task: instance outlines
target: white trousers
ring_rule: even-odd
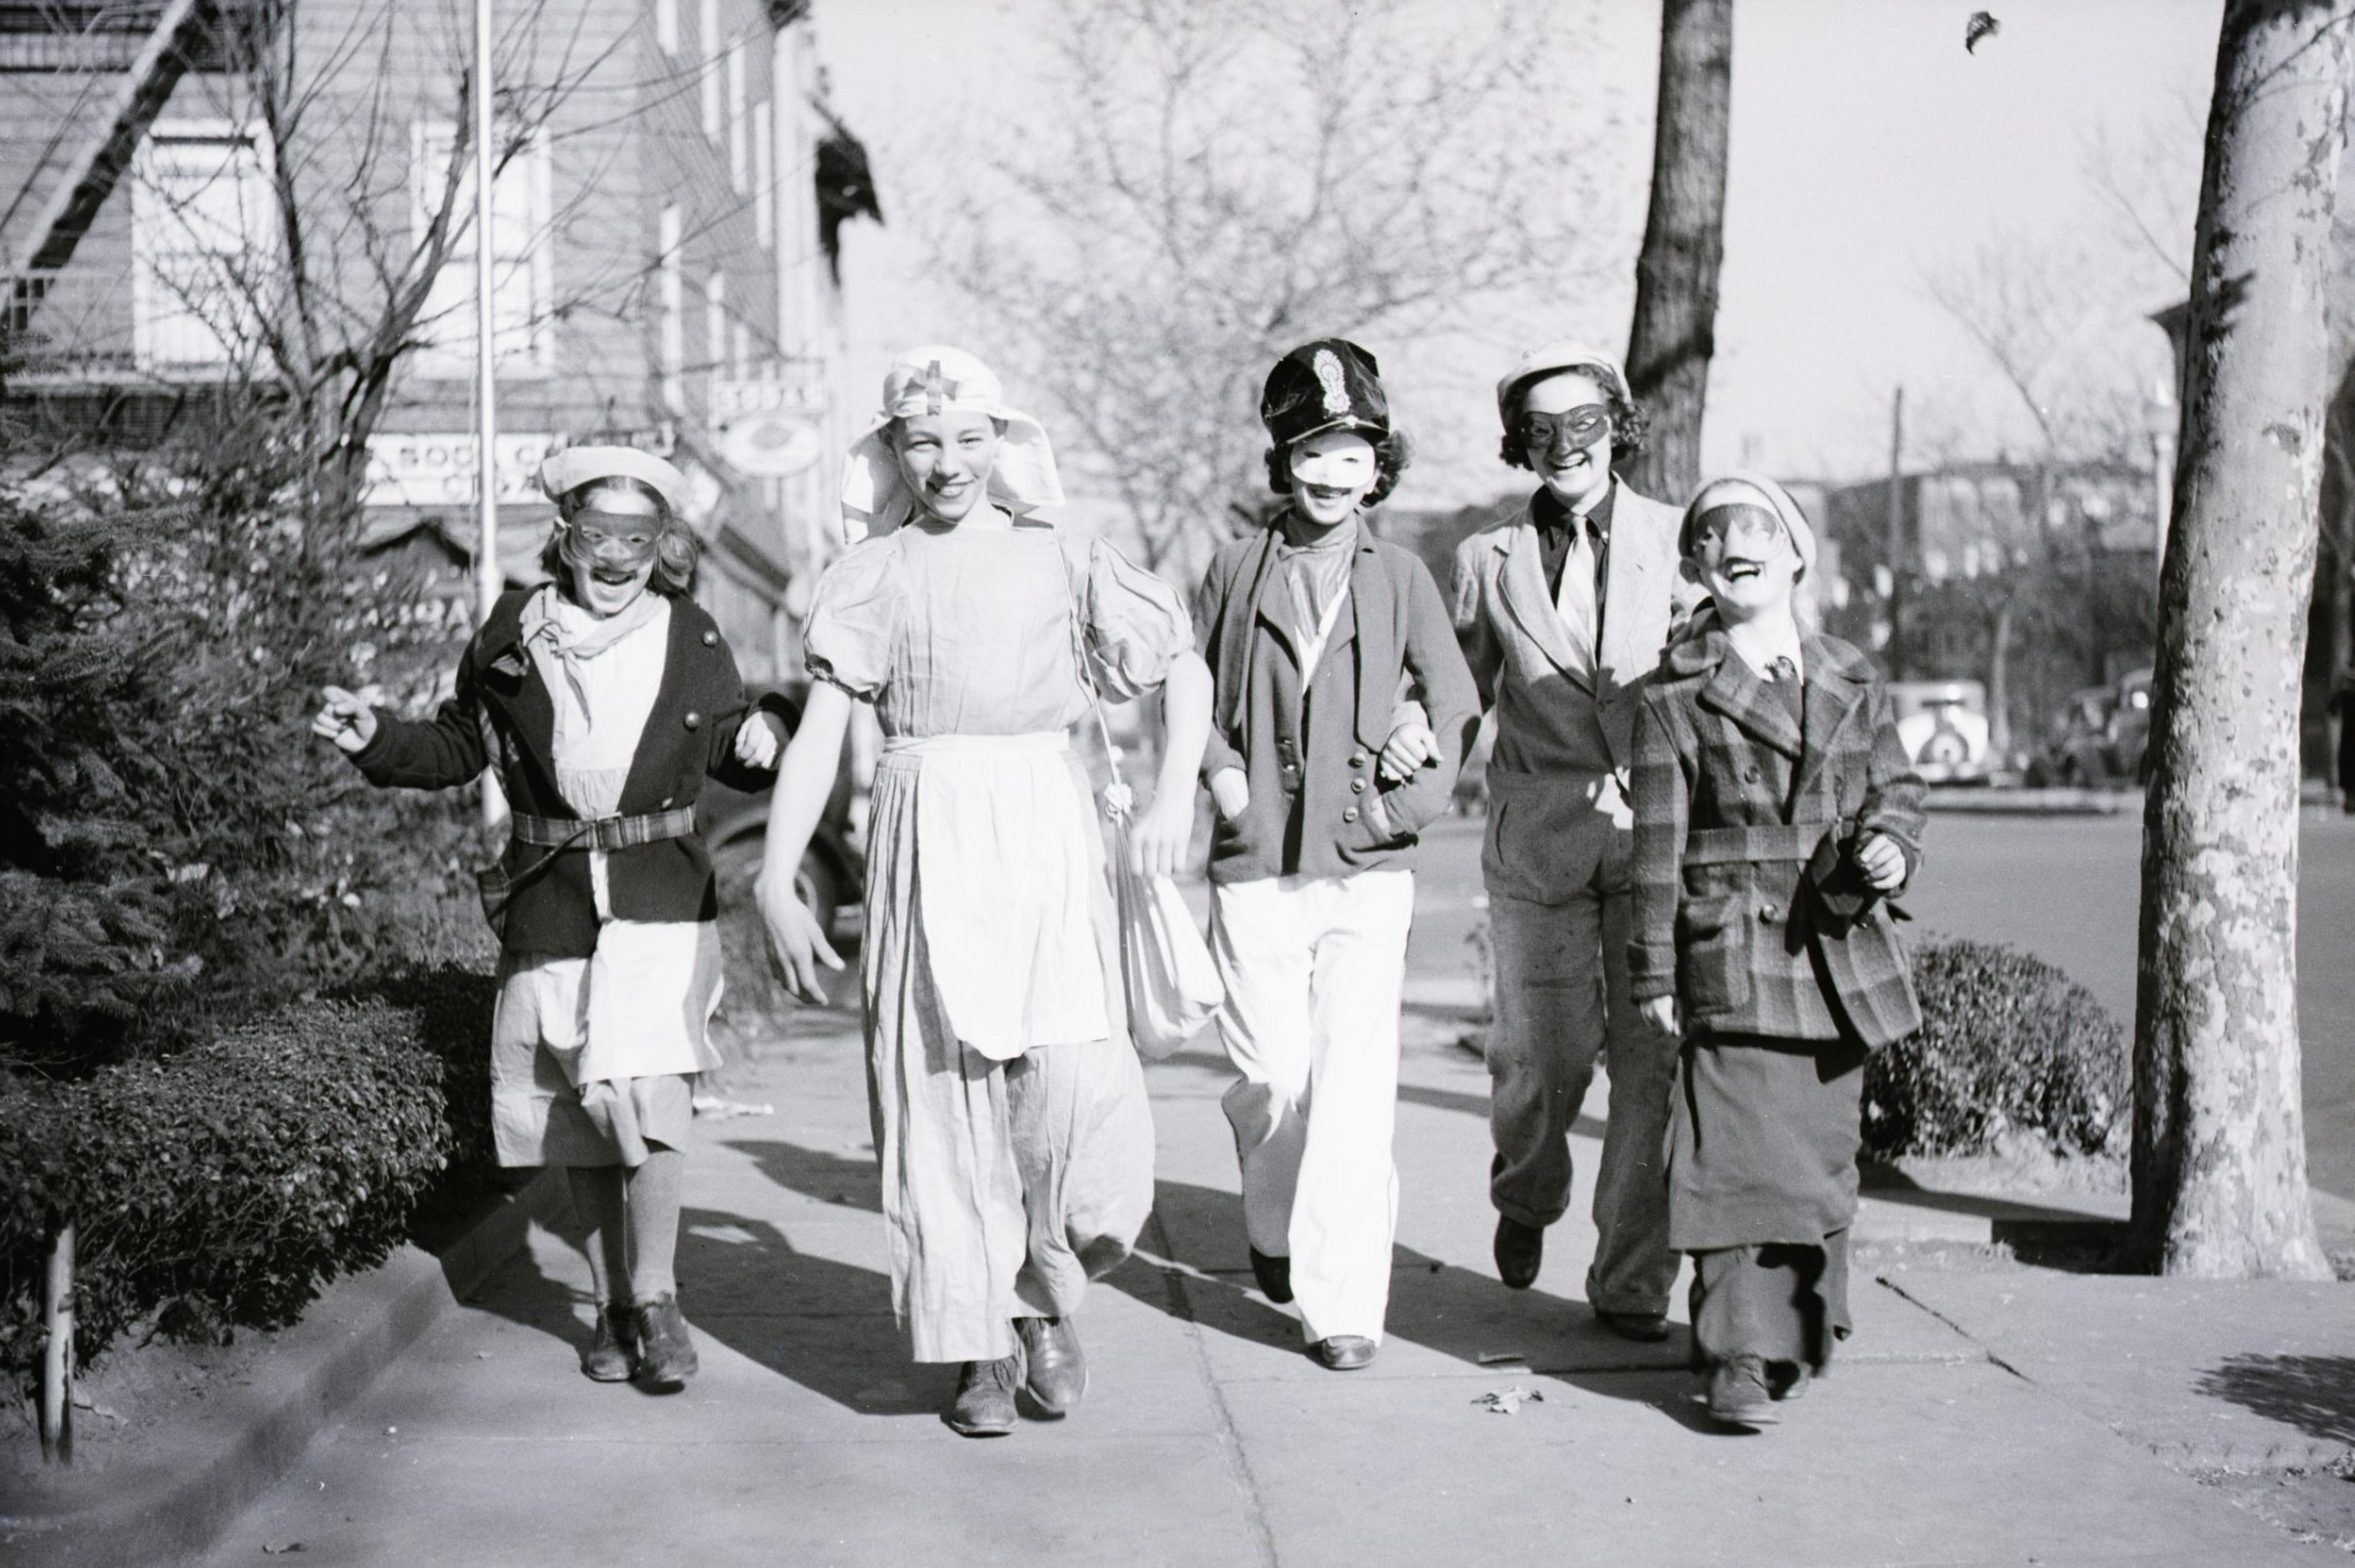
[[[1292,876],[1213,886],[1211,944],[1228,995],[1218,1017],[1222,1039],[1242,1078],[1222,1098],[1238,1147],[1248,1240],[1263,1254],[1291,1258],[1290,1277],[1309,1341],[1350,1334],[1381,1340],[1387,1303],[1399,1192],[1392,1154],[1398,1068],[1401,991],[1415,887],[1411,870],[1381,870],[1340,877]]]

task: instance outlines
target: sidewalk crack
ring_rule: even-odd
[[[1200,1376],[1216,1417],[1219,1439],[1230,1476],[1244,1502],[1245,1520],[1257,1545],[1261,1568],[1281,1568],[1260,1485],[1254,1476],[1230,1410],[1202,1340],[1202,1330],[1187,1287],[1190,1270],[1175,1261],[1175,1253],[1157,1208],[1147,1222],[1154,1241],[1151,1263],[1167,1291],[1167,1309],[1173,1318],[1184,1324]]]

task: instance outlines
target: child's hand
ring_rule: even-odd
[[[329,686],[322,689],[325,704],[313,718],[311,728],[315,735],[331,739],[347,753],[358,753],[372,742],[378,727],[374,707],[355,694],[339,687]]]
[[[1641,1014],[1644,1020],[1656,1033],[1672,1036],[1677,1034],[1676,1004],[1674,996],[1658,996],[1641,1003]]]
[[[1883,834],[1874,834],[1861,842],[1855,852],[1856,864],[1870,886],[1883,893],[1892,892],[1902,885],[1907,875],[1906,860],[1902,848],[1893,840]]]
[[[1249,805],[1249,788],[1247,776],[1242,769],[1230,767],[1215,772],[1207,782],[1216,810],[1223,821],[1232,823],[1239,819]]]
[[[816,917],[795,893],[790,876],[772,878],[764,872],[754,885],[755,900],[767,928],[770,944],[788,994],[800,1002],[823,1006],[828,999],[821,978],[821,970],[842,971],[844,962],[831,946]]]
[[[1194,821],[1194,806],[1190,791],[1169,791],[1135,821],[1128,838],[1133,868],[1147,876],[1175,876],[1181,869],[1190,846]]]
[[[1380,775],[1393,783],[1403,783],[1427,762],[1437,756],[1437,738],[1428,726],[1410,719],[1397,725],[1388,736],[1380,754]]]
[[[767,709],[757,707],[738,728],[733,749],[736,760],[751,768],[766,771],[775,767],[784,738],[782,717]]]

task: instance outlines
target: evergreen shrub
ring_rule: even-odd
[[[283,1008],[162,1061],[125,1061],[69,1081],[0,1074],[0,1371],[27,1388],[37,1376],[42,1342],[39,1299],[52,1225],[65,1218],[76,1225],[76,1351],[86,1365],[132,1326],[150,1320],[168,1336],[219,1340],[234,1326],[285,1326],[337,1275],[378,1265],[403,1238],[413,1208],[447,1173],[491,1160],[487,1057],[493,981],[485,974],[445,969],[406,976],[369,995],[329,999]]]
[[[2030,1133],[2063,1155],[2116,1152],[2130,1129],[2131,1077],[2126,1031],[2090,992],[2051,964],[2006,946],[1949,938],[1920,944],[1913,953],[1913,974],[1925,1021],[1918,1031],[1873,1056],[1864,1086],[1863,1153],[1868,1158],[1991,1153],[2006,1134]]]

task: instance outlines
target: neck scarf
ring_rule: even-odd
[[[642,592],[622,611],[577,630],[567,628],[557,610],[557,590],[552,586],[528,599],[521,615],[521,637],[524,645],[542,665],[544,673],[550,663],[560,669],[585,722],[593,726],[582,671],[585,664],[605,653],[658,616],[662,608],[651,588]]]

